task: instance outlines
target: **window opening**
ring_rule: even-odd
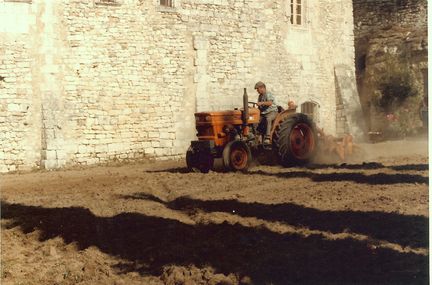
[[[162,6],[169,7],[173,7],[173,0],[160,0],[160,5]]]
[[[302,23],[302,0],[290,0],[291,2],[290,9],[291,7],[291,16],[290,18],[291,24],[297,25],[301,25]]]

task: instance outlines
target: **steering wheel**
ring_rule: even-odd
[[[251,104],[253,108],[257,108],[258,106],[256,102],[248,102],[248,104]]]

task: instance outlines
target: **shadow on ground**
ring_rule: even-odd
[[[97,217],[87,209],[79,207],[59,208],[47,208],[2,202],[2,219],[8,219],[8,228],[19,227],[25,234],[39,229],[41,242],[56,237],[62,237],[66,243],[76,243],[80,250],[93,246],[108,254],[128,260],[141,266],[128,267],[124,264],[119,264],[118,269],[123,272],[138,271],[144,275],[160,275],[165,265],[193,266],[199,267],[210,266],[223,273],[235,273],[240,277],[249,275],[254,284],[422,284],[428,281],[428,257],[411,253],[404,254],[388,249],[372,249],[362,242],[349,239],[331,241],[323,239],[321,235],[312,235],[306,238],[295,234],[278,234],[262,228],[245,227],[238,224],[204,224],[190,225],[174,220],[134,213],[124,213],[111,217]],[[265,209],[252,203],[244,211],[261,212]],[[331,221],[336,224],[334,216]],[[319,215],[318,211],[314,215]]]
[[[399,173],[391,174],[383,173],[371,174],[369,175],[357,172],[331,173],[318,173],[306,171],[300,171],[280,172],[276,173],[259,170],[257,171],[249,171],[247,175],[257,175],[272,176],[282,178],[308,178],[315,182],[333,182],[348,181],[361,184],[380,185],[388,185],[405,183],[406,184],[411,184],[415,183],[422,184],[428,184],[429,178],[424,176],[415,174],[405,174]]]
[[[283,222],[289,225],[300,227],[306,227],[312,230],[328,231],[334,233],[341,233],[346,232],[366,235],[374,239],[384,240],[401,245],[404,247],[408,246],[416,248],[421,247],[428,247],[428,227],[429,219],[423,216],[403,215],[392,213],[379,212],[337,211],[323,211],[298,205],[292,203],[278,204],[245,203],[235,200],[204,200],[194,199],[187,197],[181,197],[169,202],[165,202],[155,196],[141,193],[137,193],[134,195],[122,197],[126,199],[139,199],[148,200],[164,204],[170,209],[182,211],[192,215],[198,211],[211,212],[221,212],[232,213],[244,217],[254,217],[269,221]]]
[[[429,178],[418,174],[396,173],[388,173],[366,174],[358,172],[348,172],[318,173],[311,171],[295,170],[291,170],[284,172],[271,172],[260,170],[252,170],[244,173],[247,175],[257,175],[272,176],[282,178],[308,178],[315,182],[333,182],[348,181],[363,184],[377,185],[408,184],[416,183],[421,184],[428,184]],[[316,165],[314,166],[309,166],[310,169],[337,168],[356,169],[378,169],[382,167],[368,166],[362,168],[362,165],[330,166],[332,165]],[[146,171],[150,173],[181,173],[185,174],[189,173],[188,169],[183,167],[169,169],[152,171]],[[404,165],[389,167],[398,170],[423,170],[426,168],[421,165]]]
[[[381,163],[373,162],[367,162],[359,164],[349,164],[345,163],[339,164],[312,164],[307,166],[308,169],[326,169],[330,168],[339,169],[365,170],[382,169],[386,168],[398,171],[425,171],[429,170],[429,164],[412,164],[398,165],[386,166]]]

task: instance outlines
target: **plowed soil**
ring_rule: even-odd
[[[1,237],[2,253],[1,284],[8,284],[215,284],[428,284],[428,166],[427,141],[397,141],[364,146],[364,155],[359,160],[341,164],[319,161],[306,167],[283,168],[271,163],[257,164],[246,173],[228,173],[213,171],[208,174],[188,173],[184,161],[146,162],[142,163],[1,175]]]

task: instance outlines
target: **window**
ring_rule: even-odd
[[[428,96],[428,69],[423,69],[422,71],[423,75],[424,91],[424,97],[427,98]]]
[[[31,4],[32,2],[32,0],[4,0],[4,2],[13,2],[26,3]]]
[[[160,0],[160,5],[166,7],[173,7],[173,0]]]
[[[318,120],[318,104],[314,102],[309,101],[304,103],[301,106],[301,113],[303,113],[309,116],[313,121],[317,122]]]
[[[119,0],[95,0],[95,4],[97,5],[114,6],[119,6],[121,1]]]
[[[291,8],[291,13],[290,18],[291,24],[298,25],[302,25],[302,0],[289,0],[291,1],[290,10]]]

